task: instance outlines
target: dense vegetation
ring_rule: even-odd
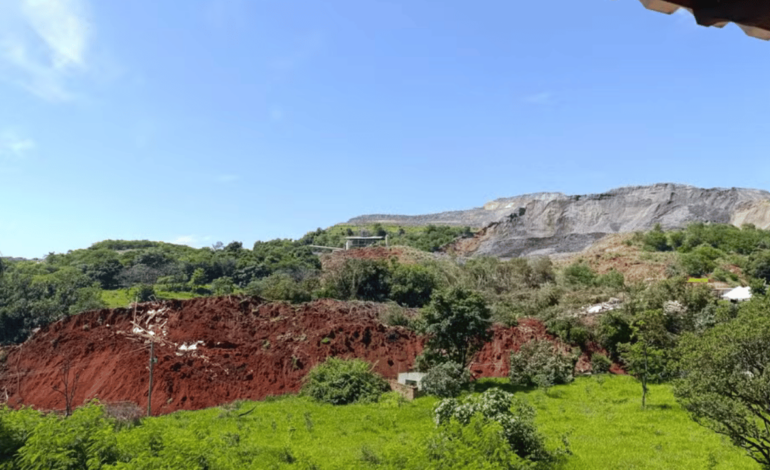
[[[126,307],[130,302],[166,298],[188,298],[205,295],[225,295],[238,292],[260,295],[270,299],[302,302],[317,297],[354,298],[373,300],[392,299],[406,306],[420,306],[428,301],[435,283],[430,274],[419,267],[401,266],[397,267],[363,263],[357,266],[352,262],[348,274],[356,268],[364,270],[364,283],[359,283],[355,277],[341,277],[321,283],[321,264],[318,256],[309,245],[344,246],[344,236],[352,231],[351,227],[337,226],[329,229],[311,232],[299,240],[277,240],[257,242],[248,250],[239,241],[200,249],[160,242],[109,240],[96,243],[87,249],[74,250],[64,254],[51,253],[42,260],[2,260],[0,267],[0,344],[22,341],[37,327],[81,311],[106,307]],[[466,229],[434,226],[404,229],[378,226],[356,228],[366,234],[388,234],[391,242],[430,251],[470,232]],[[372,278],[377,275],[381,277],[379,285]]]
[[[201,468],[224,468],[259,454],[276,469],[286,465],[323,469],[329,463],[390,468],[463,468],[472,459],[493,468],[523,468],[530,464],[546,468],[556,462],[561,434],[583,429],[584,441],[562,465],[566,468],[757,468],[731,448],[718,443],[706,430],[694,431],[681,410],[744,449],[759,463],[770,468],[769,399],[770,304],[765,287],[770,277],[770,232],[750,227],[696,224],[668,233],[658,227],[626,241],[649,255],[667,251],[666,279],[631,283],[616,269],[597,273],[584,258],[557,269],[548,258],[501,260],[486,258],[457,261],[447,257],[418,257],[409,261],[346,258],[324,269],[309,245],[337,246],[343,228],[314,232],[297,241],[257,242],[250,251],[235,242],[201,250],[154,242],[103,241],[86,250],[50,255],[42,262],[6,261],[0,270],[0,342],[20,341],[35,327],[79,310],[101,306],[105,299],[146,299],[161,295],[190,296],[244,292],[297,303],[323,297],[390,302],[386,322],[411,328],[427,336],[426,349],[416,365],[429,372],[427,391],[441,397],[454,397],[491,384],[468,381],[468,360],[488,339],[492,322],[514,325],[523,317],[537,317],[568,346],[555,349],[551,343],[534,341],[512,354],[510,379],[494,386],[520,392],[524,386],[544,389],[526,392],[540,412],[559,419],[541,421],[549,458],[533,458],[513,445],[506,432],[507,421],[473,411],[431,427],[432,414],[427,405],[420,416],[419,439],[394,424],[371,425],[381,436],[362,443],[354,455],[346,451],[326,461],[313,453],[330,446],[312,432],[316,421],[304,414],[304,425],[289,412],[286,437],[278,446],[241,435],[250,411],[222,411],[223,428],[236,428],[226,436],[193,430],[193,423],[179,424],[172,418],[120,424],[93,406],[66,421],[28,411],[4,412],[0,429],[0,457],[14,455],[10,468],[48,468],[30,449],[60,441],[67,449],[46,451],[75,462],[74,468],[154,468],[184,455]],[[378,398],[385,385],[365,365],[330,361],[331,368],[310,374],[306,395],[334,404],[364,402],[347,407],[393,407],[391,416],[433,400],[425,397],[412,406],[391,395]],[[574,430],[563,425],[583,412],[606,434],[606,413],[627,413],[630,430],[604,450],[622,454],[605,461],[591,457],[597,434],[574,421]],[[606,372],[614,359],[634,378],[573,382],[574,361],[579,352],[594,351],[599,344],[608,354],[593,353],[594,372]],[[695,276],[732,285],[751,285],[753,299],[737,304],[718,299],[710,285],[688,281]],[[96,427],[92,438],[71,443],[46,433],[58,426]],[[193,455],[179,447],[201,441],[234,449]],[[588,317],[585,306],[615,299],[611,310],[595,317]],[[184,435],[178,444],[146,430],[165,422],[165,431]],[[591,405],[558,400],[563,396],[578,399],[577,384],[583,384]],[[457,233],[435,227],[424,231],[426,242]],[[292,441],[302,426],[308,431],[301,447]],[[516,418],[526,422],[526,407],[512,405]],[[699,438],[698,444],[686,440],[683,431]],[[671,385],[683,408],[671,401]],[[419,231],[406,231],[398,236],[419,237]],[[301,407],[318,406],[289,398]],[[404,308],[422,308],[418,316]],[[633,434],[640,428],[653,435]],[[276,434],[276,420],[269,427]]]

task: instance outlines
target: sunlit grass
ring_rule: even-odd
[[[217,468],[227,462],[235,468],[259,456],[259,465],[243,468],[279,468],[292,459],[308,468],[370,468],[379,460],[383,464],[398,457],[419,451],[427,435],[433,431],[432,410],[437,400],[428,396],[407,404],[391,400],[381,404],[337,406],[322,405],[301,397],[288,396],[279,400],[241,403],[227,411],[217,408],[194,412],[183,412],[148,420],[142,426],[123,431],[119,439],[127,449],[135,446],[137,453],[147,446],[151,435],[162,435],[169,454],[163,458],[178,458],[188,462],[205,460]],[[478,385],[477,390],[498,386],[523,395],[537,410],[537,424],[553,448],[561,444],[561,436],[567,433],[573,454],[559,468],[574,469],[759,469],[758,465],[719,436],[691,421],[675,400],[668,385],[651,386],[647,410],[640,409],[640,385],[630,377],[601,376],[578,379],[570,385],[553,387],[547,393],[541,390],[514,390],[504,379],[482,380]]]

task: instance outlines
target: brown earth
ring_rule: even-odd
[[[388,378],[396,378],[399,372],[408,371],[422,348],[423,340],[405,328],[385,326],[378,318],[384,308],[381,304],[322,300],[298,306],[281,303],[268,303],[256,298],[221,297],[139,304],[137,308],[93,311],[70,317],[42,329],[24,344],[8,348],[5,362],[0,364],[0,401],[13,406],[29,405],[42,409],[64,409],[64,398],[53,387],[63,387],[63,364],[71,363],[70,384],[78,377],[73,404],[79,405],[95,397],[107,403],[127,401],[146,407],[148,392],[149,331],[154,331],[156,362],[152,395],[153,415],[205,408],[240,399],[258,400],[273,395],[298,392],[306,372],[329,356],[356,357],[371,362],[377,372]],[[481,351],[472,367],[477,376],[500,377],[508,374],[508,353],[532,338],[550,338],[537,320],[525,319],[515,328],[495,327],[494,340]],[[584,354],[578,365],[578,372],[587,370],[588,355]],[[179,346],[196,344],[196,350],[182,351]]]

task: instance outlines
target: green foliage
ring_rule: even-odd
[[[235,292],[236,286],[232,278],[225,276],[219,278],[214,280],[211,284],[211,288],[215,295],[229,295]]]
[[[436,288],[437,280],[431,271],[424,266],[415,264],[416,265],[396,265],[392,270],[390,292],[390,298],[400,304],[409,307],[421,307],[428,303],[435,288]]]
[[[566,267],[563,272],[564,280],[565,284],[572,286],[589,286],[594,284],[596,277],[596,273],[586,264],[582,262],[576,262]]]
[[[770,282],[770,250],[762,250],[752,255],[750,259],[750,265],[749,270],[752,276],[758,279],[761,279],[767,282]]]
[[[321,296],[346,300],[353,299],[372,301],[384,301],[389,297],[391,286],[390,271],[387,263],[382,261],[362,259],[347,259],[342,267],[324,278]]]
[[[383,236],[387,235],[391,246],[399,245],[412,247],[424,251],[433,252],[460,237],[468,237],[473,235],[469,227],[434,226],[434,225],[423,226],[401,227],[381,224],[377,224],[360,226],[338,225],[325,230],[321,229],[308,233],[298,241],[303,245],[316,245],[341,248],[345,246],[345,237],[361,235],[368,236]]]
[[[622,289],[625,285],[625,278],[623,274],[613,268],[613,269],[606,273],[607,274],[600,275],[595,278],[595,285],[602,287],[607,287],[617,289]]]
[[[433,351],[442,355],[447,359],[464,366],[468,366],[473,354],[491,339],[491,313],[484,299],[475,292],[461,288],[456,288],[446,291],[438,291],[434,293],[432,301],[424,310],[422,314],[422,319],[424,323],[424,331],[427,336],[426,349]]]
[[[422,389],[425,393],[445,398],[454,397],[458,396],[464,387],[468,385],[470,381],[470,374],[468,370],[461,365],[452,361],[448,361],[436,365],[428,370],[422,381]]]
[[[372,371],[372,366],[367,362],[357,359],[346,360],[333,357],[314,367],[303,380],[304,384],[302,389],[302,393],[318,401],[338,405],[343,405],[353,403],[372,403],[377,401],[381,394],[389,390],[387,382],[380,376]]]
[[[599,321],[599,340],[602,346],[615,358],[619,358],[619,344],[630,342],[633,333],[630,320],[626,315],[619,311],[611,311],[602,316]]]
[[[389,393],[378,403],[333,406],[296,396],[258,402],[237,402],[229,406],[143,419],[134,425],[116,427],[110,431],[115,437],[116,461],[103,459],[102,469],[204,469],[237,470],[251,468],[345,469],[350,468],[420,469],[515,468],[505,457],[510,455],[514,464],[529,463],[511,451],[501,425],[478,414],[464,426],[456,419],[435,427],[433,409],[438,401],[432,397],[423,397],[409,403]],[[668,385],[649,385],[657,405],[642,412],[633,396],[639,386],[631,377],[610,375],[578,378],[572,384],[555,387],[548,395],[539,390],[517,391],[517,397],[530,403],[537,411],[537,427],[549,449],[558,447],[567,433],[573,456],[566,456],[557,468],[568,470],[663,469],[701,470],[705,468],[740,470],[758,470],[759,466],[726,440],[693,422],[675,400]],[[15,445],[23,446],[44,416],[27,408],[16,411],[0,408],[0,452],[9,448],[8,430],[13,429]],[[475,384],[478,389],[510,389],[506,379],[481,379]],[[89,460],[97,449],[113,449],[107,436],[92,439],[90,428],[78,437],[99,442],[88,455]],[[7,453],[0,457],[0,469],[19,469]],[[362,460],[364,446],[375,459]],[[536,468],[547,468],[548,462],[539,461]],[[95,421],[95,428],[107,430]]]
[[[587,328],[575,317],[563,317],[546,321],[546,328],[549,333],[558,337],[564,342],[568,344],[573,344],[583,348],[587,345],[591,335]]]
[[[133,301],[141,302],[145,302],[158,300],[156,293],[152,285],[148,285],[142,284],[134,288],[131,293]]]
[[[643,244],[645,248],[651,251],[670,251],[671,249],[668,238],[661,228],[660,224],[656,224],[653,230],[647,233],[643,239]]]
[[[312,290],[315,284],[316,278],[311,278],[298,281],[291,275],[284,273],[275,273],[265,278],[253,280],[244,291],[249,295],[256,296],[275,301],[287,301],[293,303],[309,302],[312,298]]]
[[[442,426],[455,421],[467,427],[476,416],[499,424],[502,428],[502,434],[513,452],[520,457],[533,461],[546,461],[551,460],[553,456],[547,451],[543,437],[538,433],[534,420],[536,411],[527,403],[511,394],[494,387],[480,395],[472,395],[460,401],[453,398],[442,400],[434,409],[436,425]]]
[[[769,304],[766,299],[752,301],[734,320],[718,325],[701,336],[690,335],[684,338],[677,352],[684,375],[675,390],[677,397],[696,422],[726,436],[736,445],[745,449],[751,457],[765,467],[770,467],[770,398],[770,383],[767,378],[770,371],[770,318],[767,314]]]
[[[534,339],[522,345],[519,351],[511,351],[509,377],[512,383],[527,386],[537,386],[546,389],[554,385],[572,382],[576,359],[572,354],[562,351],[554,344],[548,340]]]
[[[105,417],[102,406],[94,404],[77,409],[70,417],[65,419],[52,415],[47,415],[41,420],[18,453],[18,469],[23,470],[67,470],[98,469],[117,461],[117,443],[114,431],[114,422]]]
[[[591,356],[591,362],[592,372],[596,374],[601,374],[608,373],[612,365],[612,360],[603,354],[594,352]]]

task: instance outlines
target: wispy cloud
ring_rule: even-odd
[[[552,92],[544,91],[546,92],[541,92],[525,96],[523,99],[524,102],[534,104],[548,104],[553,102],[554,96]]]
[[[18,85],[41,98],[51,101],[63,101],[72,99],[75,95],[69,87],[70,80],[88,71],[88,52],[93,33],[93,29],[84,0],[4,0],[0,11],[0,78]]]
[[[208,243],[212,238],[211,236],[200,237],[196,235],[181,235],[170,241],[169,243],[181,245],[185,245],[197,248],[201,247]]]
[[[241,178],[237,175],[228,174],[224,175],[220,175],[216,177],[217,182],[223,183],[227,183],[236,181],[240,179]]]
[[[35,141],[18,133],[17,131],[8,129],[0,132],[0,157],[5,158],[10,158],[19,159],[24,158],[27,154],[35,149],[36,145]]]

